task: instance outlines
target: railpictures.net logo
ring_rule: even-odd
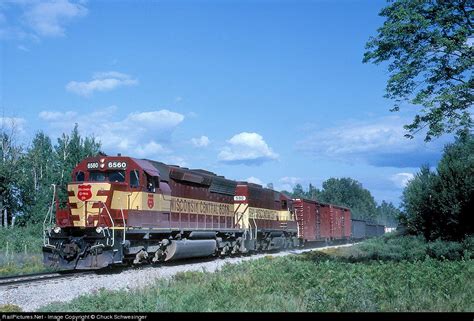
[[[146,320],[148,316],[146,315],[137,315],[129,314],[131,315],[111,314],[59,314],[34,314],[23,313],[19,314],[2,314],[1,317],[2,320],[45,320],[64,321],[68,320],[73,321],[100,320],[134,320],[139,321]]]

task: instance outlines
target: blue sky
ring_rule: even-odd
[[[71,130],[77,122],[82,135],[93,135],[101,141],[105,153],[149,158],[192,168],[204,168],[233,179],[274,184],[276,189],[291,189],[295,183],[320,185],[329,177],[353,177],[371,191],[378,202],[385,200],[399,204],[402,187],[423,163],[435,165],[449,136],[425,145],[421,136],[411,140],[404,138],[403,124],[409,123],[416,109],[408,105],[398,113],[390,113],[391,102],[383,98],[387,74],[386,67],[361,63],[366,41],[384,21],[377,15],[386,1],[71,1],[6,0],[0,3],[0,99],[4,129],[14,121],[18,137],[27,145],[35,133],[41,130],[54,137]]]

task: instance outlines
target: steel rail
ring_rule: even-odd
[[[36,282],[52,280],[56,279],[74,277],[95,273],[95,271],[60,271],[56,272],[46,272],[18,275],[8,276],[4,277],[0,277],[0,287],[9,286],[13,286],[18,284],[31,283],[36,283]]]

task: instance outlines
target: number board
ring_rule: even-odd
[[[99,168],[99,164],[98,162],[94,162],[92,163],[88,163],[87,165],[87,169],[97,169]]]
[[[125,169],[127,167],[127,163],[126,162],[114,161],[109,161],[107,164],[108,168],[111,169]]]
[[[125,169],[127,168],[127,164],[126,162],[116,161],[111,161],[107,162],[107,169]],[[100,166],[98,162],[90,162],[92,163],[87,163],[87,169],[91,170],[98,169],[102,169],[106,166],[104,164],[100,164]]]

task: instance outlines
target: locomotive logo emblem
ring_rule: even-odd
[[[151,210],[154,206],[154,195],[152,194],[148,194],[148,198],[147,203],[148,206]]]
[[[92,196],[91,185],[79,185],[78,188],[78,196],[79,200],[84,201],[85,201],[91,198]]]

